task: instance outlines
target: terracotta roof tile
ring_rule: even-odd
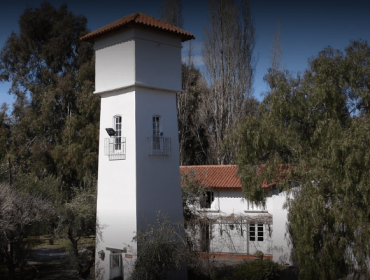
[[[181,37],[182,42],[193,39],[195,39],[195,36],[188,32],[178,28],[170,24],[163,21],[142,13],[136,13],[124,17],[116,21],[101,28],[86,35],[81,37],[80,39],[85,41],[92,42],[97,38],[110,32],[125,28],[130,25],[137,25],[161,30],[170,33],[178,35]]]
[[[180,174],[182,175],[186,173],[186,172],[195,171],[196,179],[208,187],[217,188],[241,188],[240,176],[236,174],[237,172],[237,165],[203,165],[201,166],[180,166]],[[262,188],[268,188],[274,186],[278,180],[274,179],[273,182],[269,183],[263,179]],[[260,173],[265,167],[265,165],[261,165],[258,172]],[[282,167],[280,172],[291,169],[290,168]],[[280,176],[279,180],[283,180],[287,178],[284,176]]]
[[[240,176],[236,174],[237,170],[237,165],[204,165],[202,166],[181,166],[180,169],[181,176],[187,172],[194,170],[196,175],[196,179],[200,181],[204,184],[209,187],[216,188],[241,188]]]

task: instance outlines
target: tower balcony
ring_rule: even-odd
[[[148,137],[148,143],[149,151],[149,155],[166,156],[170,156],[171,154],[171,138],[159,137]]]
[[[113,136],[115,137],[105,138],[105,155],[108,156],[109,160],[125,160],[126,158],[126,139],[125,137],[121,137]]]

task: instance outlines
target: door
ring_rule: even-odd
[[[122,256],[121,252],[111,251],[110,256],[110,279],[115,279],[119,277],[122,277],[123,280],[123,273],[122,260]]]
[[[266,227],[267,225],[260,223],[250,223],[249,226],[248,238],[249,254],[253,254],[257,251],[262,251],[265,255],[267,252],[267,239],[268,235],[265,229],[265,225]]]

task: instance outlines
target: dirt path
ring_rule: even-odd
[[[33,255],[28,259],[28,263],[33,266],[38,270],[38,275],[37,279],[54,280],[59,279],[63,279],[78,280],[77,274],[76,270],[72,270],[65,257],[65,252],[60,250],[41,248],[39,249],[35,249]]]

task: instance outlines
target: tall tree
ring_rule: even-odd
[[[160,19],[169,23],[177,27],[182,29],[183,27],[182,6],[181,0],[163,0],[161,6],[159,10],[160,15]]]
[[[12,149],[11,153],[18,171],[34,173],[41,177],[51,174],[57,175],[64,182],[70,184],[82,177],[87,169],[96,174],[97,168],[99,104],[99,97],[93,95],[94,71],[93,50],[91,45],[80,41],[80,37],[88,32],[86,17],[79,15],[75,15],[67,9],[64,3],[58,10],[47,2],[41,4],[39,8],[27,8],[19,19],[19,33],[12,33],[8,39],[0,54],[0,81],[11,81],[12,85],[9,93],[16,96],[13,113],[14,125],[12,129]]]
[[[182,64],[182,92],[177,93],[177,103],[178,123],[179,135],[180,157],[180,165],[185,165],[204,164],[206,161],[207,140],[205,136],[205,129],[203,125],[199,123],[199,110],[202,103],[202,96],[207,90],[206,83],[199,69],[195,68],[193,61],[192,44],[190,43],[187,57]]]
[[[253,51],[255,44],[255,31],[252,19],[250,4],[248,0],[243,0],[240,7],[237,6],[234,0],[208,0],[209,10],[210,22],[206,27],[204,32],[203,57],[206,69],[207,77],[211,88],[204,98],[201,120],[207,128],[207,134],[210,145],[208,155],[209,159],[209,163],[218,164],[226,164],[232,161],[233,156],[228,149],[222,150],[222,144],[229,136],[228,129],[232,127],[242,118],[246,115],[245,108],[246,101],[251,95],[254,69],[253,56]]]
[[[293,198],[287,201],[289,225],[295,257],[300,269],[300,279],[343,279],[353,271],[355,280],[369,271],[369,258],[368,245],[370,241],[370,204],[368,200],[370,192],[370,130],[369,125],[370,47],[367,42],[355,41],[346,48],[344,53],[329,47],[320,52],[317,57],[309,62],[309,67],[302,76],[292,77],[288,71],[274,71],[270,69],[266,77],[271,89],[259,108],[258,116],[246,119],[234,136],[238,144],[237,164],[243,187],[243,193],[250,200],[263,203],[264,195],[261,185],[264,180],[271,183],[278,175],[280,180],[276,184],[277,189],[290,192]],[[292,188],[293,182],[300,187]]]
[[[284,68],[283,57],[283,53],[281,41],[281,25],[279,21],[278,21],[275,34],[273,35],[272,42],[270,47],[271,53],[271,67],[274,71],[281,70],[281,68]]]

